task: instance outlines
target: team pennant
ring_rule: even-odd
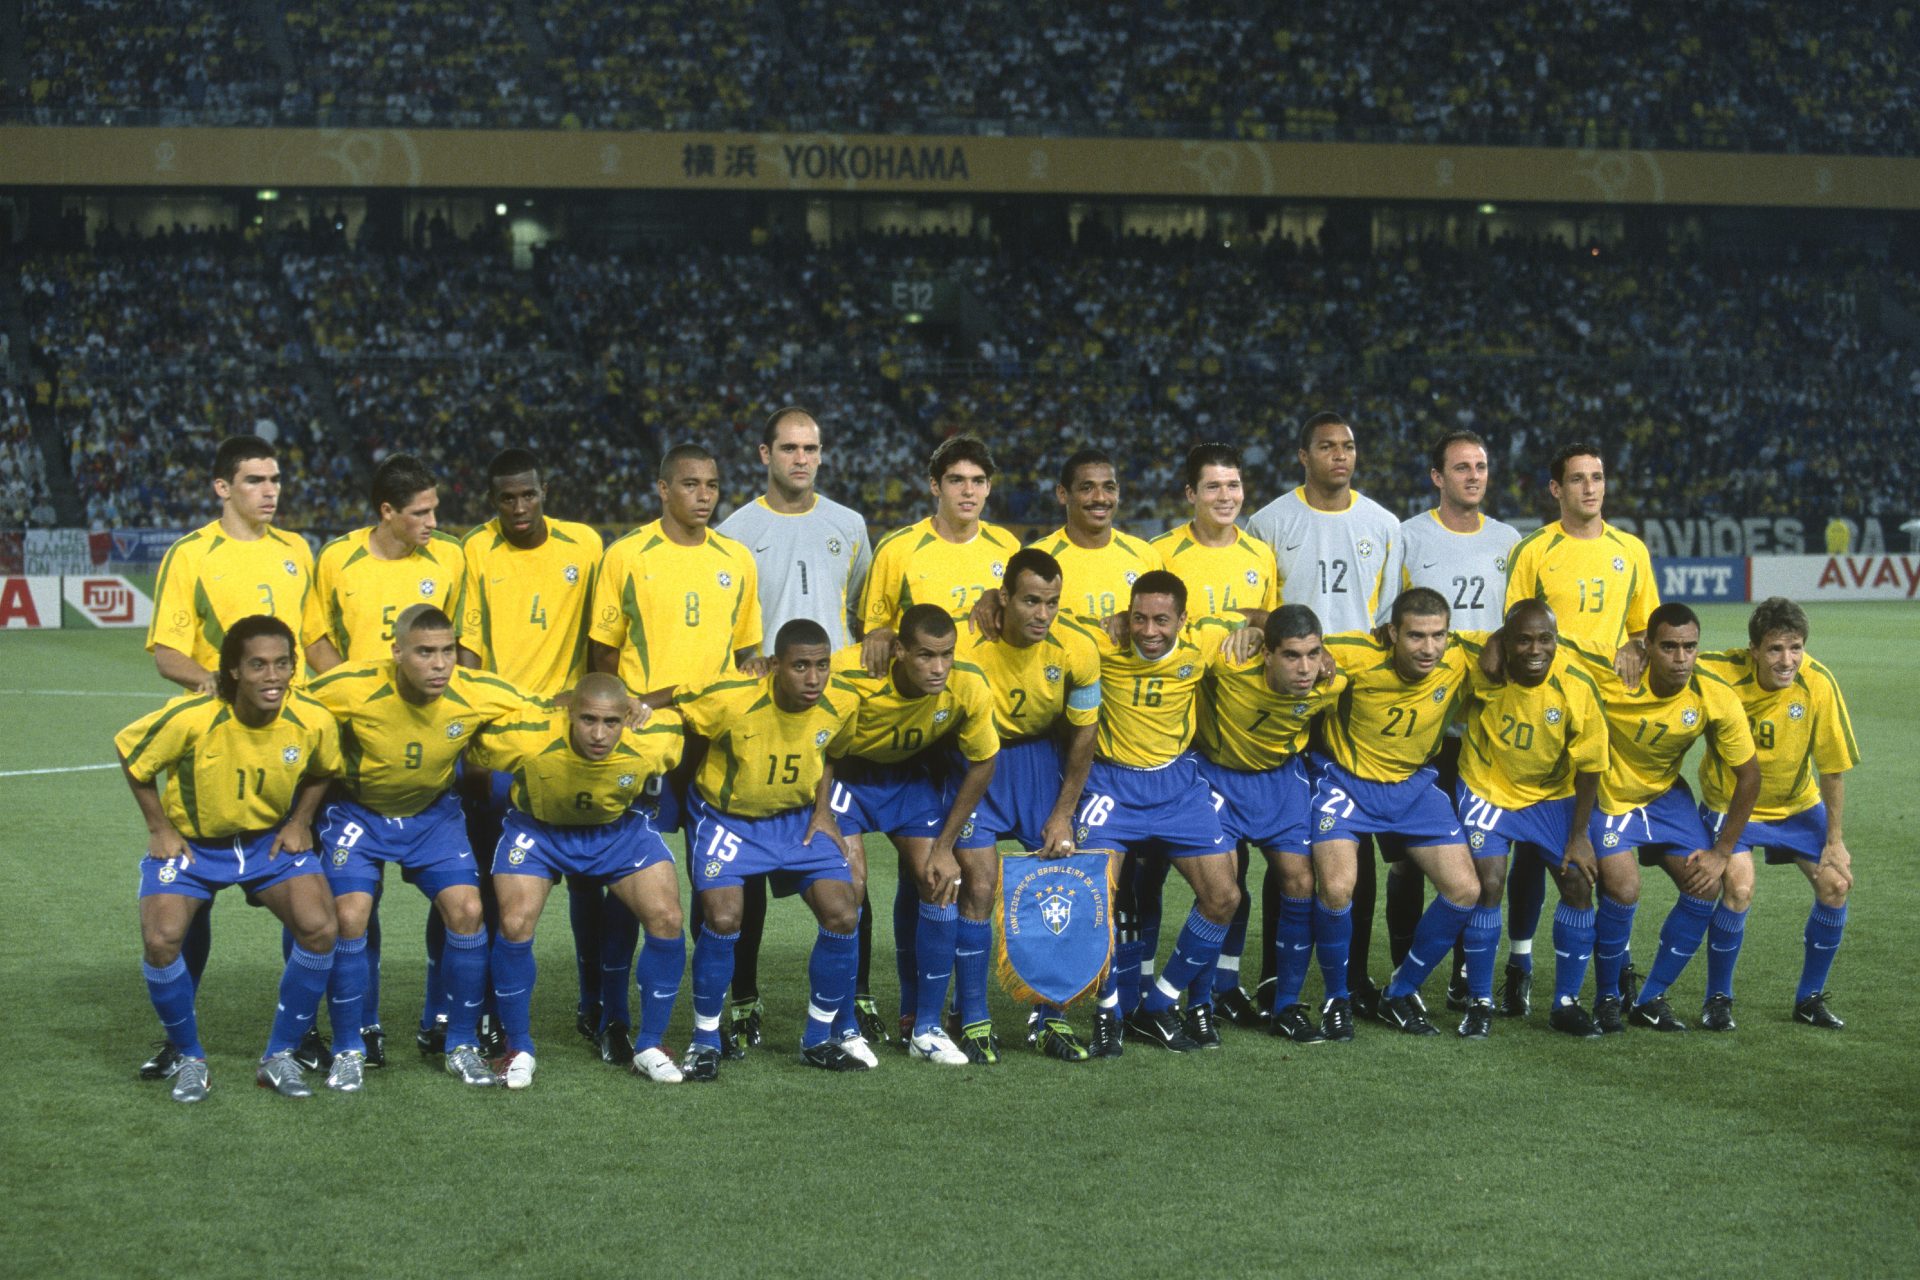
[[[1059,857],[1017,856],[1002,860],[996,928],[998,978],[1004,990],[1019,1004],[1043,1003],[1063,1008],[1096,987],[1112,955],[1110,857],[1104,852]]]

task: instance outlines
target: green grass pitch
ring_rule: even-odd
[[[1224,1052],[1178,1057],[1132,1047],[1122,1060],[1067,1067],[1018,1048],[1019,1011],[996,999],[996,1021],[1015,1046],[996,1069],[935,1069],[887,1052],[876,1073],[825,1078],[795,1060],[810,922],[797,902],[776,905],[763,964],[771,1044],[708,1088],[651,1086],[601,1065],[571,1028],[574,979],[564,905],[556,901],[538,935],[540,1082],[525,1094],[465,1091],[414,1054],[424,900],[395,880],[386,901],[385,1013],[393,1062],[358,1096],[286,1102],[250,1086],[280,964],[275,922],[227,894],[215,907],[215,948],[200,1002],[215,1091],[205,1105],[182,1109],[133,1075],[156,1029],[139,975],[134,871],[144,832],[117,772],[13,773],[110,762],[109,736],[164,693],[132,633],[0,635],[0,813],[4,813],[7,920],[0,930],[0,1008],[7,1048],[0,1088],[0,1270],[9,1275],[263,1275],[993,1274],[1053,1268],[1124,1274],[1507,1274],[1545,1269],[1634,1274],[1911,1274],[1920,1251],[1920,1084],[1913,996],[1920,727],[1911,697],[1919,614],[1899,604],[1822,609],[1811,647],[1844,682],[1866,761],[1850,778],[1847,829],[1859,879],[1832,987],[1847,1030],[1823,1034],[1788,1021],[1810,889],[1791,868],[1763,868],[1738,979],[1737,1033],[1569,1042],[1533,1019],[1499,1024],[1490,1042],[1414,1041],[1365,1025],[1355,1043],[1300,1049],[1229,1027]],[[1650,875],[1635,942],[1644,965],[1674,890]],[[1708,644],[1738,644],[1745,609],[1708,610]],[[1674,994],[1682,1016],[1696,1015],[1705,959],[1698,956]],[[875,984],[886,1008],[894,983],[884,904]],[[893,859],[875,847],[873,901],[890,902]],[[684,1047],[689,1014],[684,994],[669,1046]],[[1374,974],[1386,971],[1384,927],[1375,927]],[[1186,909],[1170,888],[1168,920]]]

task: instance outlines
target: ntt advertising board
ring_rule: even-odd
[[[1920,555],[1757,556],[1751,562],[1751,591],[1754,599],[1783,595],[1804,604],[1819,601],[1920,601]]]
[[[1744,557],[1700,558],[1670,558],[1654,557],[1653,567],[1660,600],[1664,602],[1704,603],[1743,602],[1749,599],[1749,559]]]

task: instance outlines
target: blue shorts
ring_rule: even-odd
[[[850,757],[837,761],[830,805],[837,818],[842,835],[877,833],[905,837],[937,837],[950,810],[942,801],[942,789],[924,763],[917,761],[898,764],[878,764]]]
[[[1063,775],[1059,746],[1051,738],[1031,738],[1001,745],[994,773],[985,794],[961,831],[956,847],[967,849],[995,848],[1003,840],[1014,840],[1025,851],[1039,850],[1044,825],[1058,800]],[[956,799],[963,768],[949,774],[942,800],[942,819]]]
[[[1082,852],[1103,850],[1135,854],[1157,849],[1173,859],[1232,853],[1235,843],[1224,833],[1209,790],[1200,775],[1195,756],[1188,753],[1157,769],[1140,769],[1095,759],[1075,822],[1075,842]]]
[[[1765,822],[1750,819],[1735,846],[1735,852],[1748,852],[1757,847],[1765,849],[1765,861],[1771,865],[1789,864],[1798,859],[1806,859],[1817,864],[1821,859],[1828,834],[1827,812],[1823,802],[1816,802],[1812,807],[1784,819]],[[1717,839],[1727,815],[1709,809],[1704,802],[1699,807],[1699,815],[1708,832]]]
[[[1508,856],[1512,845],[1526,845],[1536,851],[1547,864],[1557,869],[1564,865],[1565,847],[1572,834],[1576,800],[1572,797],[1541,801],[1520,809],[1504,809],[1475,794],[1463,780],[1455,785],[1456,810],[1462,827],[1467,833],[1467,845],[1475,859]],[[1622,848],[1602,849],[1595,845],[1598,858],[1621,852]]]
[[[1650,802],[1621,815],[1608,815],[1595,811],[1589,825],[1589,836],[1597,855],[1605,856],[1626,848],[1639,848],[1642,865],[1657,865],[1666,855],[1683,857],[1695,851],[1707,849],[1712,844],[1685,781],[1676,781],[1670,789]]]
[[[318,843],[325,855],[327,877],[336,896],[351,892],[379,893],[386,862],[399,863],[405,880],[415,885],[432,900],[448,887],[479,884],[478,873],[470,848],[463,811],[455,794],[449,790],[416,815],[405,818],[386,818],[351,800],[336,800],[327,806],[318,834]]]
[[[567,874],[591,877],[611,885],[653,864],[674,862],[671,852],[652,825],[651,814],[632,807],[612,822],[603,825],[568,827],[541,822],[517,810],[508,810],[494,857],[495,874],[556,878]]]
[[[738,817],[716,811],[696,789],[689,793],[686,814],[690,874],[695,892],[739,885],[748,877],[765,874],[776,897],[799,892],[820,879],[851,883],[851,869],[841,848],[826,836],[816,835],[811,843],[802,844],[813,814],[809,806],[761,818]]]
[[[1429,763],[1401,782],[1381,782],[1359,778],[1330,760],[1317,757],[1313,760],[1312,838],[1315,843],[1340,840],[1358,841],[1365,834],[1398,835],[1411,847],[1430,847],[1466,843],[1452,806],[1438,788],[1436,767]]]
[[[1230,841],[1246,840],[1268,853],[1291,853],[1306,856],[1309,852],[1309,821],[1313,789],[1302,758],[1297,756],[1275,769],[1251,772],[1233,769],[1200,757],[1197,764],[1201,778],[1212,791],[1220,824]]]
[[[177,859],[159,860],[149,857],[141,859],[139,898],[168,893],[209,901],[220,888],[239,884],[250,900],[266,889],[299,876],[324,874],[323,860],[315,851],[302,854],[283,853],[268,860],[277,829],[213,841],[187,840],[191,863],[183,867]]]

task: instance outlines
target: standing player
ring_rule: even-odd
[[[239,884],[250,900],[270,908],[297,940],[283,971],[272,1031],[256,1079],[289,1098],[311,1095],[292,1054],[324,996],[335,947],[334,913],[313,848],[312,821],[330,776],[341,768],[339,729],[321,707],[292,689],[297,664],[294,632],[279,618],[249,616],[235,619],[222,637],[213,694],[185,694],[128,726],[115,739],[117,755],[149,831],[147,854],[141,865],[140,911],[145,975],[149,995],[175,1054],[172,1097],[183,1104],[204,1100],[210,1084],[195,1013],[196,988],[179,951],[191,920],[222,886]],[[162,771],[169,775],[163,794],[155,782]]]
[[[1845,1025],[1827,1006],[1825,986],[1842,935],[1852,881],[1851,858],[1843,837],[1844,773],[1859,763],[1859,752],[1843,696],[1832,673],[1804,651],[1810,627],[1804,611],[1794,602],[1775,596],[1757,605],[1747,624],[1751,649],[1699,655],[1700,670],[1724,679],[1741,700],[1757,750],[1761,782],[1754,813],[1734,847],[1741,854],[1762,846],[1769,864],[1794,862],[1813,885],[1815,899],[1804,934],[1805,958],[1792,1012],[1796,1022],[1834,1030]],[[1730,863],[1721,901],[1711,922],[1705,1029],[1732,1029],[1732,977],[1742,941],[1752,882]],[[1736,775],[1720,751],[1710,750],[1701,763],[1701,818],[1716,837],[1725,826],[1737,792]]]
[[[1303,470],[1303,484],[1257,511],[1248,521],[1248,531],[1273,548],[1282,580],[1282,601],[1312,608],[1328,634],[1369,630],[1383,621],[1399,586],[1395,572],[1401,521],[1351,486],[1358,458],[1354,432],[1344,414],[1320,411],[1305,420],[1298,437],[1298,457]],[[1377,997],[1368,969],[1376,889],[1376,871],[1372,839],[1362,839],[1357,857],[1353,898],[1351,956],[1359,964],[1353,999],[1363,1013],[1370,1012]],[[1263,916],[1277,918],[1280,897],[1278,884],[1263,884]]]
[[[636,1073],[661,1083],[679,1083],[683,1075],[661,1046],[685,965],[686,951],[672,855],[637,802],[648,780],[663,774],[680,756],[682,741],[677,715],[662,712],[639,730],[626,729],[632,701],[617,677],[595,672],[583,678],[565,710],[546,717],[487,726],[476,733],[470,759],[513,777],[510,808],[504,821],[495,874],[501,914],[492,967],[506,1043],[505,1086],[512,1090],[531,1086],[536,1065],[530,1027],[531,996],[536,977],[532,935],[554,880],[563,875],[600,880],[646,928],[636,976],[642,997],[642,1018],[627,1065]]]
[[[858,655],[849,649],[838,662],[840,680],[861,699],[854,721],[830,748],[822,800],[836,818],[856,866],[863,859],[864,833],[886,833],[899,851],[899,880],[917,890],[918,916],[914,942],[915,969],[902,972],[900,1032],[910,1056],[944,1065],[998,1061],[990,1038],[962,1053],[940,1022],[954,962],[961,870],[954,851],[957,838],[993,776],[999,746],[991,694],[980,668],[954,665],[958,628],[938,604],[916,604],[903,613],[894,637],[894,657],[885,676],[876,679],[858,668]],[[935,769],[944,769],[944,745],[950,740],[963,760],[963,773],[949,795]]]
[[[1421,585],[1439,591],[1449,601],[1453,630],[1492,633],[1504,620],[1507,559],[1520,535],[1513,527],[1485,516],[1481,510],[1489,479],[1488,453],[1482,438],[1472,431],[1457,430],[1440,437],[1430,452],[1430,479],[1440,498],[1435,507],[1401,524],[1399,535],[1399,590]],[[1392,958],[1396,964],[1403,959],[1425,904],[1421,877],[1403,860],[1388,868],[1386,913]],[[1452,796],[1459,778],[1461,727],[1456,721],[1443,740],[1436,763],[1442,792]],[[1448,1005],[1457,1011],[1466,1011],[1467,996],[1462,957],[1456,956],[1455,974],[1449,984]],[[1530,845],[1521,844],[1513,855],[1517,866],[1537,858]],[[1516,882],[1539,883],[1538,867],[1522,866]],[[1515,957],[1530,955],[1531,927],[1527,936],[1512,943]],[[1525,984],[1508,984],[1524,1002]],[[1538,902],[1519,914],[1537,918]]]
[[[836,650],[851,642],[850,622],[857,613],[872,557],[865,519],[860,514],[816,492],[815,483],[823,455],[822,430],[814,417],[802,408],[791,406],[774,411],[766,421],[759,453],[768,475],[765,494],[733,512],[717,530],[751,549],[756,566],[764,635],[775,636],[786,622],[797,617],[809,618],[825,628]],[[753,877],[743,883],[743,912],[735,959],[732,1006],[724,1040],[740,1045],[759,1045],[762,1010],[758,980],[758,958],[766,919],[767,894],[765,877]]]
[[[544,512],[545,489],[541,462],[527,450],[509,447],[488,462],[488,503],[495,515],[463,538],[465,616],[462,620],[461,665],[489,672],[535,697],[551,699],[576,685],[586,669],[586,625],[603,542],[589,525],[548,518]],[[580,990],[578,1024],[584,1034],[623,1042],[629,1021],[625,965],[616,984],[608,979],[600,957],[602,895],[598,882],[568,881]],[[460,784],[471,848],[480,864],[483,904],[495,922],[490,860],[498,841],[507,802],[507,776],[476,770]],[[419,1047],[423,1053],[444,1053],[444,1020],[425,1022],[427,1014],[444,1012],[438,1005],[424,1012]],[[429,964],[437,967],[445,936],[438,913],[429,913]],[[492,1054],[500,1047],[483,1033],[483,1049]],[[631,1055],[624,1052],[617,1060],[624,1066]]]
[[[831,1033],[852,984],[857,958],[858,893],[833,823],[818,812],[826,748],[852,720],[859,698],[831,675],[832,654],[824,628],[808,619],[794,619],[777,632],[770,674],[765,677],[721,680],[703,689],[683,691],[675,700],[688,728],[711,741],[693,781],[688,800],[689,860],[704,919],[692,955],[693,1036],[681,1071],[695,1082],[716,1081],[722,1056],[720,1030],[740,916],[739,885],[748,876],[768,874],[775,894],[801,892],[820,925],[809,965],[809,1000],[800,1056],[809,1066],[838,1071],[867,1069],[877,1063],[870,1050],[857,1057]]]
[[[1054,494],[1066,513],[1064,526],[1035,544],[1058,563],[1064,576],[1062,606],[1071,616],[1098,621],[1117,613],[1130,597],[1132,583],[1144,572],[1165,567],[1159,552],[1146,541],[1114,528],[1114,511],[1120,500],[1120,487],[1112,458],[1100,449],[1084,448],[1071,455],[1064,464]]]
[[[1662,928],[1658,956],[1635,1002],[1627,1006],[1632,1023],[1662,1031],[1683,1031],[1686,1026],[1673,1016],[1663,995],[1704,939],[1730,861],[1759,794],[1761,774],[1741,702],[1721,678],[1695,669],[1700,630],[1697,616],[1684,604],[1669,603],[1652,610],[1646,628],[1648,660],[1639,688],[1628,688],[1604,654],[1576,649],[1600,691],[1610,733],[1610,764],[1601,784],[1594,843],[1601,855],[1637,846],[1642,863],[1662,866],[1681,891]],[[1595,1021],[1605,1033],[1622,1030],[1619,976],[1624,964],[1639,892],[1637,872],[1628,897],[1603,896],[1596,917],[1595,959],[1596,981]],[[1722,825],[1711,841],[1681,773],[1685,755],[1703,734],[1718,757],[1729,762],[1734,780]]]
[[[236,436],[221,442],[214,455],[212,488],[221,501],[220,517],[176,541],[161,562],[155,586],[155,606],[145,644],[161,676],[194,693],[214,693],[221,646],[228,627],[243,616],[274,616],[298,632],[313,575],[313,554],[303,537],[274,528],[282,475],[272,445],[256,436]],[[210,944],[210,909],[196,912],[180,951],[196,990],[203,973]],[[163,1042],[158,1052],[138,1070],[143,1079],[169,1078],[180,1061],[176,1048]],[[303,672],[296,653],[294,680],[299,683]]]
[[[340,795],[328,805],[320,835],[340,926],[339,957],[328,987],[334,1058],[327,1085],[345,1093],[361,1089],[366,1046],[357,1031],[367,978],[365,931],[386,863],[395,861],[445,920],[443,971],[447,996],[446,1069],[465,1084],[483,1086],[499,1083],[478,1052],[477,1023],[487,980],[488,933],[483,919],[475,862],[453,785],[456,764],[478,727],[501,720],[530,718],[538,712],[511,684],[457,666],[453,620],[431,604],[404,609],[394,620],[394,643],[388,660],[344,665],[315,680],[309,692],[341,722],[345,769]]]
[[[1606,490],[1606,463],[1598,446],[1580,441],[1559,448],[1550,459],[1550,490],[1561,515],[1520,540],[1508,558],[1506,601],[1537,598],[1554,610],[1561,637],[1592,653],[1607,655],[1627,685],[1638,685],[1646,660],[1645,631],[1650,614],[1659,603],[1650,557],[1642,540],[1606,523],[1602,514]],[[1544,899],[1544,868],[1528,860],[1516,861],[1510,894],[1510,950],[1501,1008],[1508,1015],[1523,1015],[1530,1009],[1531,945]],[[1620,980],[1629,1005],[1639,985],[1629,954]]]
[[[1101,695],[1099,654],[1092,633],[1059,617],[1064,572],[1053,556],[1028,546],[1007,561],[1003,588],[1004,608],[997,634],[963,636],[957,659],[983,671],[991,693],[1000,749],[991,781],[955,842],[962,878],[956,934],[955,983],[962,1050],[973,1056],[981,1040],[994,1045],[987,995],[987,958],[992,942],[991,914],[1000,870],[998,844],[1004,838],[1047,857],[1073,851],[1073,817],[1087,780],[1094,749]],[[1031,1020],[1029,1041],[1050,1056],[1066,1061],[1085,1061],[1089,1053],[1059,1009],[1041,1007]],[[948,773],[949,804],[958,780]]]

